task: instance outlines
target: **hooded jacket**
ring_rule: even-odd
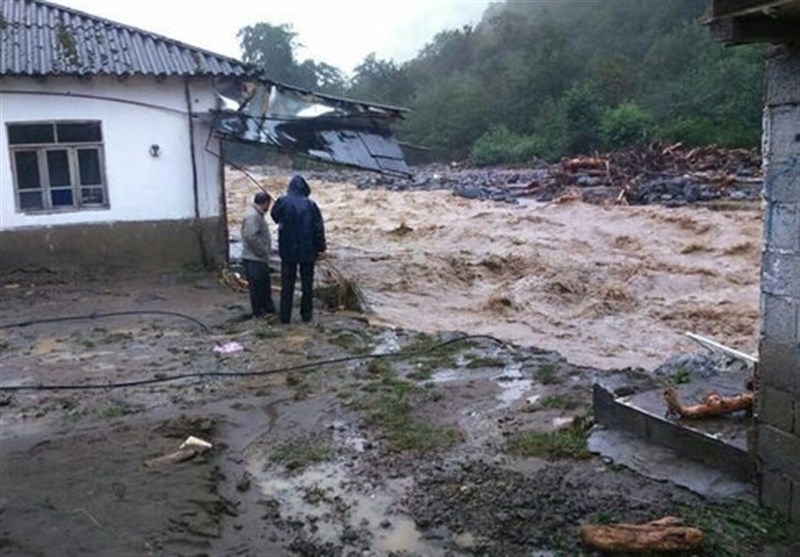
[[[310,189],[304,178],[298,175],[293,177],[288,186],[287,193],[276,201],[270,213],[272,218],[279,226],[279,233],[278,237],[280,258],[284,261],[303,263],[315,262],[318,254],[326,251],[326,244],[323,219],[320,211],[315,202],[309,199]]]

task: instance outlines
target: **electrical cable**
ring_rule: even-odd
[[[353,361],[375,359],[402,357],[409,357],[436,351],[448,345],[469,340],[483,339],[492,341],[498,344],[505,345],[504,341],[488,335],[465,335],[440,343],[425,350],[410,352],[396,352],[390,353],[350,356],[318,361],[292,366],[286,366],[267,370],[244,372],[201,372],[187,373],[161,377],[112,383],[90,383],[79,385],[49,384],[4,386],[0,384],[0,392],[7,391],[50,391],[83,390],[116,389],[164,383],[193,378],[234,378],[263,376],[287,372],[305,370]]]
[[[67,321],[91,319],[111,317],[128,315],[151,314],[164,315],[178,317],[191,321],[199,326],[205,331],[211,333],[210,329],[207,325],[195,318],[178,312],[159,310],[127,310],[122,311],[99,313],[95,312],[84,315],[66,316],[28,320],[26,321],[4,324],[0,324],[0,329],[24,327],[37,324],[49,323]]]

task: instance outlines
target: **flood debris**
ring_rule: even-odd
[[[642,524],[619,523],[615,524],[585,525],[580,528],[580,539],[583,544],[602,551],[619,552],[683,551],[695,549],[703,542],[703,532],[698,528],[683,526],[683,519],[676,517],[668,516],[663,518]]]
[[[248,291],[249,283],[239,272],[233,271],[227,268],[223,268],[220,275],[220,284],[227,287],[236,292],[244,292]]]
[[[145,466],[150,467],[177,464],[189,460],[206,451],[214,447],[212,444],[194,436],[189,436],[180,446],[178,450],[156,458],[144,462]]]
[[[729,149],[712,146],[691,149],[678,144],[668,145],[653,143],[609,153],[567,158],[556,164],[537,163],[529,167],[505,168],[481,168],[465,166],[435,165],[416,167],[413,179],[360,175],[344,177],[338,181],[354,181],[361,189],[382,188],[398,191],[451,190],[454,195],[469,199],[489,200],[513,204],[524,197],[544,202],[578,199],[588,203],[607,205],[638,205],[659,204],[670,206],[728,201],[751,201],[759,199],[762,185],[761,157],[755,150]],[[333,172],[319,177],[331,181]]]
[[[738,200],[753,200],[759,197],[761,185],[761,157],[754,151],[739,149],[725,149],[712,146],[690,149],[679,143],[668,145],[653,143],[647,146],[611,152],[601,157],[581,157],[563,160],[555,181],[563,187],[577,186],[586,190],[586,197],[602,201],[636,205],[658,203],[674,206],[723,198]]]
[[[688,406],[681,404],[676,391],[674,387],[668,387],[663,394],[668,410],[668,414],[677,415],[683,418],[702,418],[721,415],[742,410],[752,413],[754,397],[752,391],[732,396],[723,396],[717,393],[710,393],[703,397],[699,404]]]
[[[215,345],[212,352],[223,354],[228,354],[243,351],[244,347],[241,343],[234,341],[219,345]]]
[[[321,284],[315,288],[315,297],[320,300],[327,309],[335,311],[348,311],[363,312],[368,310],[367,302],[355,279],[347,276],[341,271],[328,259],[323,259],[320,266]]]
[[[325,95],[266,80],[221,85],[218,94],[218,108],[212,112],[213,126],[218,135],[232,141],[262,145],[285,152],[290,152],[323,162],[340,164],[377,172],[408,177],[410,173],[400,148],[390,129],[390,125],[402,119],[405,109]]]

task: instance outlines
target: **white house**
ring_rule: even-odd
[[[0,0],[0,228],[0,260],[5,271],[20,267],[72,264],[180,266],[189,263],[216,264],[225,258],[227,240],[220,145],[204,115],[216,105],[215,87],[222,81],[246,76],[253,71],[242,63],[147,32],[38,0]]]

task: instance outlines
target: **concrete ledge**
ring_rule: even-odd
[[[755,472],[755,464],[748,452],[748,431],[752,421],[746,417],[737,418],[729,417],[692,421],[672,421],[664,417],[665,410],[661,391],[649,391],[628,397],[617,398],[602,386],[595,383],[593,396],[594,416],[596,422],[610,429],[627,432],[648,443],[669,449],[682,458],[697,462],[729,475],[736,481],[745,482],[752,480]],[[690,400],[697,397],[688,396],[685,389],[680,395],[683,400]],[[708,385],[697,385],[695,389],[706,390]]]
[[[199,235],[193,219],[178,220],[99,223],[29,228],[0,231],[0,258],[2,265],[0,272],[7,273],[22,269],[44,267],[56,269],[82,267],[96,265],[106,269],[178,269],[188,266],[196,266],[202,263]],[[209,264],[216,267],[224,261],[227,248],[222,217],[201,220],[202,233]]]

